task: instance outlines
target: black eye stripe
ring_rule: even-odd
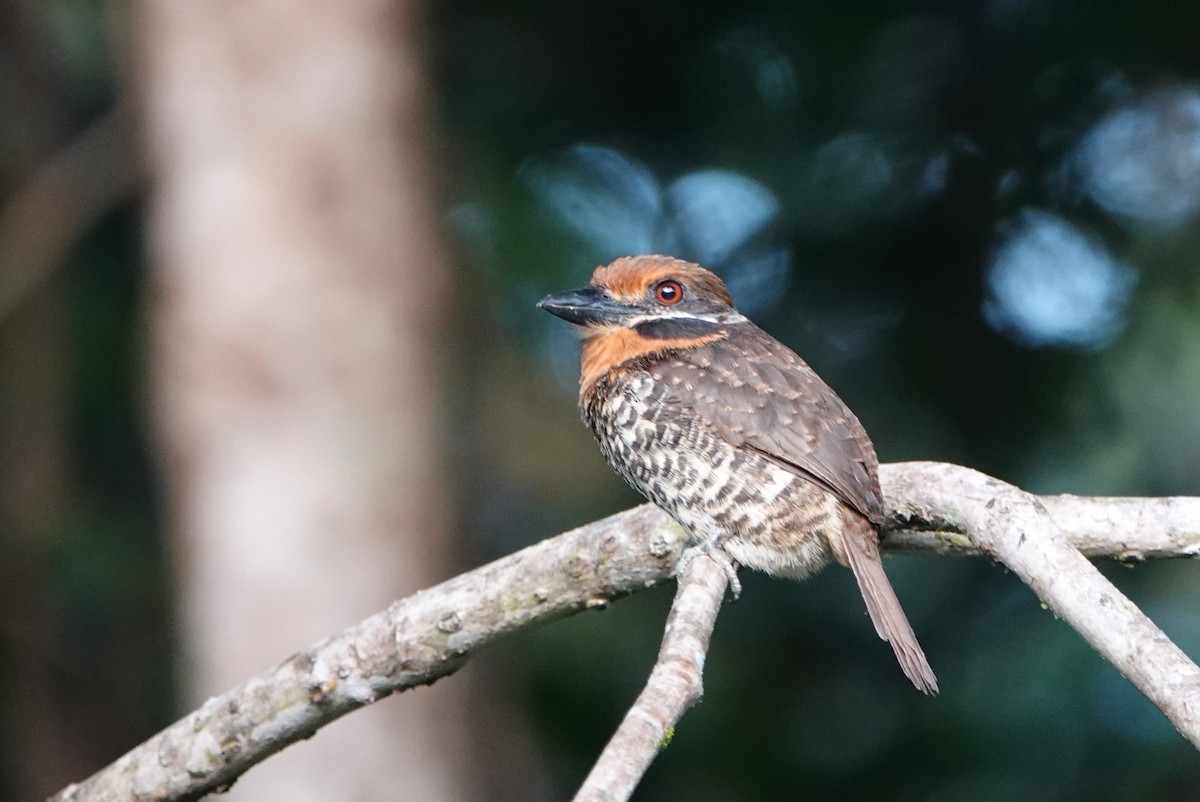
[[[643,321],[634,326],[635,331],[642,336],[651,339],[687,339],[708,336],[726,331],[724,324],[695,318],[682,318],[670,317]]]

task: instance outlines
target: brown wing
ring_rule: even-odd
[[[795,353],[751,323],[732,325],[729,338],[683,353],[655,367],[670,384],[677,378],[689,406],[726,441],[751,449],[821,485],[877,526],[883,521],[876,452],[859,421],[827,384]]]
[[[855,576],[878,634],[890,643],[903,670],[916,687],[926,693],[937,693],[937,682],[882,566],[876,529],[883,519],[876,453],[860,422],[839,398],[801,358],[752,324],[730,327],[729,338],[679,354],[650,368],[670,385],[680,388],[676,396],[729,442],[754,450],[825,488],[843,502],[844,544],[849,564]]]

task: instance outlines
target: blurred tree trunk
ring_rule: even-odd
[[[415,3],[375,0],[303,3],[142,0],[133,7],[142,56],[134,75],[142,95],[153,179],[151,245],[155,263],[150,292],[158,430],[174,524],[186,655],[184,681],[195,701],[234,685],[290,653],[451,572],[436,397],[438,356],[450,331],[442,327],[446,260],[434,220],[428,100],[420,51],[421,19]],[[233,790],[233,798],[290,800],[457,799],[469,795],[469,769],[458,744],[465,725],[465,693],[456,678],[406,700],[363,712],[253,770]]]

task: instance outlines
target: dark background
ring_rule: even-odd
[[[963,463],[1040,493],[1200,495],[1200,284],[1197,280],[1200,190],[1200,5],[1187,3],[883,2],[502,3],[453,1],[431,7],[428,46],[440,118],[445,220],[457,243],[455,310],[463,338],[443,356],[462,370],[444,405],[468,567],[640,501],[606,469],[574,413],[576,340],[565,325],[532,307],[545,292],[583,284],[594,266],[626,253],[665,252],[699,261],[725,276],[743,310],[806,358],[860,415],[884,461],[931,459]],[[944,689],[934,700],[913,693],[868,623],[849,572],[832,569],[801,585],[746,575],[743,599],[723,610],[707,665],[705,694],[644,780],[639,799],[1200,799],[1197,755],[1159,713],[1013,577],[985,561],[891,557],[886,565]],[[72,464],[69,508],[51,518],[55,537],[29,547],[12,534],[38,525],[37,491],[7,483],[0,580],[6,601],[0,633],[0,714],[36,738],[38,706],[71,702],[78,733],[111,759],[173,720],[171,595],[158,490],[144,429],[141,194],[133,188],[94,225],[51,277],[52,298],[23,298],[7,276],[0,307],[8,435],[37,424],[37,387],[70,387],[61,446]],[[495,649],[527,724],[553,796],[570,795],[635,695],[654,656],[671,592],[667,587],[532,633]],[[41,38],[0,18],[0,198],[8,197],[35,165],[105,114],[119,97],[120,48],[102,4],[57,2],[35,11]],[[1200,654],[1200,575],[1192,563],[1101,568],[1191,655]],[[49,320],[61,338],[18,343],[14,318]],[[46,696],[29,695],[26,670],[39,670]]]

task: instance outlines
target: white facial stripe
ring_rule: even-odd
[[[623,325],[630,327],[634,327],[642,323],[650,321],[659,321],[664,319],[685,320],[692,320],[720,324],[732,324],[746,322],[747,318],[735,311],[728,311],[716,313],[701,313],[665,308],[656,310],[651,314],[639,315],[628,319]]]

